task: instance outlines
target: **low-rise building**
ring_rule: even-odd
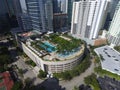
[[[120,53],[114,49],[107,45],[105,46],[103,46],[95,49],[95,51],[100,58],[101,60],[100,59],[102,69],[109,71],[116,74],[120,75]]]
[[[20,33],[17,36],[17,40],[18,44],[28,56],[29,57],[35,62],[38,67],[44,71],[54,73],[64,72],[65,71],[70,70],[77,65],[78,65],[84,56],[85,47],[84,44],[77,39],[75,39],[76,43],[75,44],[74,39],[73,37],[69,38],[65,36],[61,36],[53,34],[47,34],[43,35],[34,31],[30,31],[32,32]],[[74,44],[69,44],[72,43]],[[61,46],[62,45],[64,46]],[[79,46],[76,46],[77,45]]]

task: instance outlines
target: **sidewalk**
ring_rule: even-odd
[[[61,86],[66,88],[66,90],[71,90],[75,87],[73,86],[78,86],[79,88],[79,85],[84,84],[84,78],[87,77],[87,76],[92,74],[93,72],[94,74],[94,69],[95,65],[94,67],[94,61],[92,59],[92,63],[90,67],[83,73],[79,76],[73,78],[72,80],[68,81],[60,81],[60,84]]]

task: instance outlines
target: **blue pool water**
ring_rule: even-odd
[[[52,48],[56,47],[54,46],[48,42],[47,41],[43,43],[45,44],[43,45],[46,45],[50,47],[54,47]]]
[[[50,52],[50,53],[55,51],[56,49],[56,47],[51,44],[50,43],[46,41],[47,42],[42,43],[44,44],[39,44],[40,46],[41,47],[45,49],[46,51]],[[80,50],[80,48],[76,48],[74,49],[70,52],[66,52],[58,54],[59,57],[67,57],[71,55]]]
[[[81,49],[79,48],[74,48],[76,49],[72,49],[74,50],[70,52],[66,52],[59,54],[59,57],[67,57],[79,51]]]
[[[57,48],[48,42],[44,42],[44,44],[40,44],[40,47],[44,48],[46,51],[51,52],[55,51],[55,48]]]

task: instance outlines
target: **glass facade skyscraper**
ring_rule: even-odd
[[[68,16],[68,24],[71,25],[72,12],[73,2],[76,0],[68,0],[68,14],[67,12]]]
[[[60,12],[60,8],[58,6],[58,0],[52,0],[53,2],[53,13],[59,13]]]
[[[68,13],[67,15],[68,11],[68,1],[70,0],[53,0],[53,23],[54,31],[57,32],[55,31],[60,31],[60,32],[64,30],[68,27],[68,21],[67,23],[68,19]]]
[[[50,0],[26,0],[27,8],[28,13],[31,19],[33,30],[37,30],[41,32],[53,31],[51,30],[53,30],[52,26],[52,22],[51,24],[53,18],[52,9],[52,1]]]
[[[13,20],[11,20],[11,18],[14,14],[13,0],[0,0],[0,32],[4,32],[5,30],[5,32],[10,30],[11,27],[14,26],[16,25],[14,23],[14,25],[11,23]],[[16,20],[14,20],[14,21],[15,21]]]
[[[117,5],[113,19],[109,28],[108,34],[107,37],[108,41],[115,46],[119,46],[120,44],[120,0],[118,4],[119,5]]]
[[[70,0],[52,0],[53,2],[53,13],[58,13],[67,14],[68,12],[68,1]]]
[[[67,11],[68,17],[68,25],[71,26],[71,25],[72,14],[73,2],[77,1],[81,1],[79,0],[68,0],[68,9],[67,7],[68,11],[67,9],[68,13]]]
[[[27,12],[27,9],[22,7],[26,7],[23,5],[26,5],[25,0],[14,0],[15,13],[17,18],[18,24],[21,32],[22,31],[27,31],[32,30],[32,26],[31,22],[30,17]],[[23,4],[23,2],[24,2],[24,3]]]
[[[3,15],[7,13],[11,16],[14,15],[15,11],[14,12],[14,7],[13,3],[14,5],[13,0],[0,0],[0,15]]]

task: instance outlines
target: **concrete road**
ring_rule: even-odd
[[[87,76],[92,74],[94,71],[94,66],[95,68],[94,63],[92,59],[92,63],[90,67],[83,73],[79,76],[76,77],[69,81],[61,81],[59,82],[61,86],[66,88],[66,90],[71,90],[75,87],[73,86],[78,86],[79,88],[79,85],[84,84],[84,77],[88,77]]]
[[[29,78],[33,80],[34,85],[40,84],[40,83],[44,81],[38,78],[37,77],[35,73],[33,72],[33,68],[32,68],[28,65],[25,63],[24,58],[22,58],[22,57],[17,55],[16,47],[10,46],[8,47],[10,48],[8,48],[10,52],[11,56],[14,61],[13,63],[8,66],[15,65],[15,63],[18,67],[18,68],[23,70],[24,72],[23,76],[25,77],[23,79]],[[17,58],[18,57],[20,58]]]
[[[33,68],[32,68],[24,62],[23,58],[19,57],[19,59],[16,63],[18,67],[24,71],[25,71],[23,75],[24,77],[24,79],[29,78],[33,80],[34,81],[34,85],[40,84],[40,83],[44,81],[38,78],[37,77],[35,73],[33,72]]]
[[[92,63],[90,67],[83,73],[81,75],[74,78],[70,81],[60,81],[59,84],[64,88],[65,86],[66,90],[71,90],[75,87],[73,86],[78,86],[82,84],[84,84],[84,77],[85,77],[92,74],[94,71],[94,63],[92,59]],[[40,84],[40,83],[44,81],[45,80],[42,80],[38,78],[37,77],[35,73],[33,72],[33,68],[32,68],[25,63],[22,57],[19,57],[17,61],[13,63],[16,64],[17,64],[18,67],[26,71],[24,74],[24,79],[28,78],[28,77],[32,79],[34,83],[34,85]],[[12,53],[14,53],[13,51]]]

